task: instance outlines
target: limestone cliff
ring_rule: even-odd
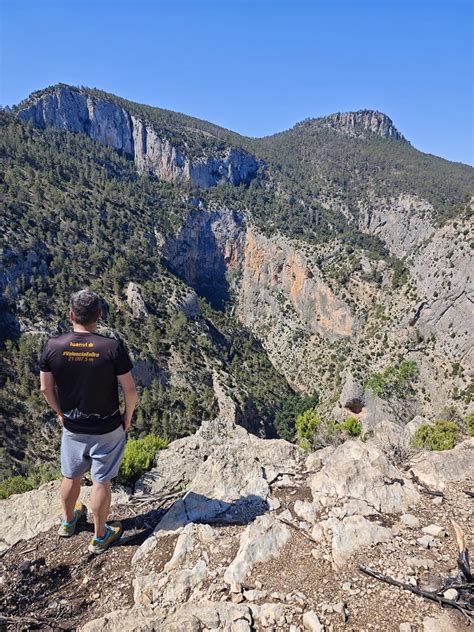
[[[134,159],[139,171],[151,173],[164,180],[189,180],[202,187],[209,187],[225,182],[235,185],[251,180],[257,172],[258,163],[255,157],[236,147],[226,146],[220,150],[219,155],[212,154],[191,157],[186,150],[173,143],[171,130],[157,129],[155,125],[135,115],[119,103],[96,95],[86,90],[60,85],[51,90],[45,91],[29,98],[19,109],[18,116],[22,121],[30,121],[37,127],[42,129],[50,127],[73,132],[86,134],[93,139],[117,150]]]
[[[343,133],[355,137],[362,137],[368,134],[374,134],[381,137],[399,141],[406,141],[402,134],[397,130],[392,121],[387,115],[381,112],[372,110],[362,110],[355,112],[336,113],[322,118],[310,120],[310,123],[323,127],[328,127],[333,129],[337,132]]]
[[[224,208],[203,209],[193,212],[178,233],[166,242],[163,251],[170,268],[221,308],[232,299],[236,316],[259,337],[273,363],[294,387],[305,392],[319,391],[328,399],[340,395],[340,408],[333,411],[337,418],[356,411],[368,428],[383,418],[391,418],[391,411],[363,389],[369,371],[381,369],[399,355],[416,361],[421,371],[419,410],[430,417],[468,389],[469,372],[473,369],[471,328],[473,291],[470,274],[472,255],[467,246],[472,232],[469,222],[436,229],[428,223],[430,239],[421,239],[426,233],[407,229],[393,247],[412,254],[406,262],[407,283],[393,290],[393,274],[387,262],[370,260],[359,253],[350,268],[343,241],[317,247],[279,235],[265,236],[241,215]],[[460,363],[460,374],[452,374],[452,363]],[[346,404],[353,400],[361,403],[353,409]],[[460,246],[452,249],[457,238]],[[348,277],[341,284],[342,273]]]
[[[359,219],[359,228],[364,232],[379,236],[386,244],[390,252],[398,257],[403,257],[412,251],[432,234],[435,230],[433,218],[433,208],[427,201],[406,193],[402,193],[398,196],[389,200],[375,199],[368,203],[361,204]]]
[[[100,174],[93,185],[75,182],[74,172],[63,187],[45,174],[44,195],[37,181],[41,159],[33,181],[28,180],[31,198],[18,209],[10,175],[5,178],[11,216],[8,226],[14,243],[19,234],[30,249],[28,220],[40,209],[44,217],[35,229],[40,241],[47,225],[44,248],[48,256],[24,262],[25,282],[29,283],[28,269],[36,268],[36,287],[50,288],[51,261],[63,261],[63,253],[53,253],[57,206],[64,204],[68,225],[76,221],[85,227],[94,214],[94,223],[82,232],[79,256],[91,256],[87,248],[106,232],[112,261],[118,253],[115,243],[123,244],[122,257],[129,259],[127,278],[121,279],[122,261],[103,269],[124,285],[115,306],[144,326],[163,317],[164,303],[169,303],[165,327],[157,325],[160,340],[169,336],[194,353],[199,370],[189,370],[183,354],[166,346],[166,378],[162,385],[184,388],[186,380],[214,390],[215,403],[251,427],[252,412],[240,396],[244,391],[226,374],[234,357],[224,333],[200,312],[198,295],[205,298],[240,330],[242,324],[251,329],[263,354],[294,389],[305,393],[320,392],[327,413],[340,419],[350,413],[359,415],[367,429],[393,412],[366,391],[367,376],[403,359],[415,360],[421,373],[416,388],[416,411],[432,418],[452,403],[462,415],[472,406],[473,341],[472,336],[472,211],[467,203],[472,192],[472,169],[419,152],[407,142],[388,116],[371,109],[306,120],[291,129],[265,138],[248,138],[193,117],[133,103],[100,91],[61,85],[33,94],[10,115],[20,130],[11,150],[28,141],[30,153],[38,143],[56,141],[45,155],[58,150],[57,134],[41,131],[49,127],[78,134],[68,144],[76,144],[76,164],[85,144],[92,155],[97,150]],[[102,199],[104,157],[114,165],[114,177],[127,183],[114,199]],[[147,351],[138,364],[144,384],[151,385],[154,377]],[[181,339],[178,314],[185,314],[192,328],[193,343]],[[13,258],[0,273],[0,289],[17,274]],[[216,347],[202,362],[196,339]],[[154,299],[146,292],[166,279],[166,285]],[[136,170],[176,184],[164,185],[153,177],[136,179]],[[179,184],[188,182],[201,186],[199,193]],[[136,343],[146,350],[148,345],[141,331]],[[136,251],[148,244],[147,256],[139,259]],[[20,297],[14,316],[22,324]],[[69,153],[61,158],[65,172],[71,160]],[[122,198],[129,201],[127,212],[120,212]],[[32,171],[28,163],[21,174],[28,179]],[[33,131],[17,120],[33,123]],[[40,329],[29,321],[24,329]],[[15,158],[21,164],[25,151]],[[215,187],[219,184],[250,186]],[[121,221],[109,221],[117,213]]]

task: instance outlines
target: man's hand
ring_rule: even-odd
[[[40,390],[46,400],[57,416],[59,422],[63,425],[64,416],[59,403],[57,394],[55,381],[52,373],[40,371]]]
[[[134,380],[130,370],[128,373],[117,376],[119,382],[123,391],[125,403],[125,410],[122,419],[122,424],[125,431],[127,432],[131,424],[131,421],[137,400],[137,395]]]

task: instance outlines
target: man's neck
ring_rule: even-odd
[[[74,323],[73,326],[73,331],[76,333],[96,333],[97,325],[97,323],[90,325],[85,326]]]

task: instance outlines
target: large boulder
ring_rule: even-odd
[[[22,540],[28,540],[58,524],[62,511],[60,492],[60,481],[51,481],[37,489],[21,494],[13,495],[6,499],[0,501],[0,552]],[[126,503],[129,496],[123,488],[116,486],[112,494],[112,504]],[[91,487],[82,487],[80,498],[87,506],[90,501]]]
[[[474,476],[474,438],[471,438],[458,445],[453,450],[427,452],[423,451],[418,452],[411,458],[411,469],[420,480],[428,486],[434,489],[443,490],[447,483],[466,479]]]
[[[245,489],[247,493],[259,493],[268,487],[262,481],[271,481],[281,472],[295,469],[296,464],[303,461],[305,454],[301,448],[282,439],[261,439],[225,417],[204,421],[195,434],[174,441],[165,449],[158,453],[157,466],[140,478],[135,487],[136,493],[153,494],[169,491],[170,487],[178,485],[197,491],[190,483],[195,480],[200,492],[213,492],[218,484],[223,499],[228,500]],[[205,478],[216,468],[220,469],[219,476],[224,476],[225,480]],[[259,476],[252,477],[251,472],[255,471],[257,463],[260,470]],[[227,467],[224,457],[232,458]],[[224,463],[217,463],[224,458]]]
[[[388,404],[383,400],[373,395],[348,371],[344,378],[343,385],[339,399],[331,413],[338,421],[343,421],[346,417],[356,415],[362,423],[365,430],[370,430],[382,419],[386,419],[393,420],[393,412]]]
[[[179,604],[173,609],[163,608],[152,608],[148,606],[137,607],[130,610],[116,610],[102,617],[89,622],[80,628],[78,632],[115,632],[119,631],[136,632],[200,632],[206,630],[217,630],[225,632],[250,632],[255,629],[267,629],[274,624],[278,624],[280,629],[287,629],[285,622],[285,613],[289,613],[291,609],[288,604],[276,603],[267,603],[257,604],[249,603],[215,602],[205,599],[195,602]]]
[[[385,451],[398,450],[401,455],[402,449],[405,454],[408,454],[412,437],[421,425],[429,424],[429,420],[420,416],[415,416],[410,422],[405,425],[401,425],[390,421],[382,421],[376,424],[373,429],[373,442],[380,446]]]
[[[316,525],[313,529],[312,535],[316,538],[323,538],[331,544],[331,549],[333,561],[333,565],[338,568],[344,566],[347,562],[358,550],[381,542],[385,542],[391,539],[393,535],[390,529],[368,520],[362,516],[358,515],[353,515],[340,520],[336,518],[331,518]]]
[[[243,582],[245,578],[251,570],[255,563],[265,561],[276,555],[291,537],[291,533],[288,527],[271,515],[267,514],[259,517],[245,529],[241,537],[239,549],[236,556],[227,569],[224,574],[224,581],[231,585],[235,583],[239,584]]]
[[[303,462],[305,456],[304,451],[289,442],[279,439],[262,439],[253,435],[227,418],[220,417],[211,421],[205,421],[195,434],[173,442],[159,453],[157,467],[142,477],[136,486],[137,493],[160,493],[180,485],[186,490],[184,496],[177,501],[156,526],[153,534],[136,553],[133,559],[135,563],[156,545],[157,539],[169,532],[182,529],[188,522],[216,520],[233,523],[245,523],[268,509],[267,499],[270,493],[270,484],[281,473],[295,470],[298,464]]]
[[[310,485],[315,502],[324,507],[332,507],[338,509],[333,513],[339,517],[352,514],[371,515],[381,513],[404,513],[419,500],[419,495],[413,484],[408,480],[404,479],[402,473],[390,463],[388,458],[381,448],[370,442],[364,443],[357,440],[350,440],[338,447],[327,460],[319,472],[310,479]]]

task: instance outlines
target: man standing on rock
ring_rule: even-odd
[[[90,469],[93,483],[91,501],[95,530],[88,548],[91,553],[102,553],[114,541],[121,537],[123,527],[118,523],[106,524],[111,502],[111,481],[118,473],[125,449],[126,433],[130,426],[137,398],[135,386],[131,371],[133,365],[125,348],[121,341],[101,335],[96,332],[97,322],[102,315],[101,300],[97,294],[87,290],[81,290],[71,296],[69,317],[73,325],[73,332],[51,338],[45,343],[40,362],[40,375],[41,391],[63,426],[61,448],[61,469],[63,476],[61,487],[61,495],[64,512],[59,529],[59,535],[65,537],[73,535],[78,521],[86,511],[85,505],[78,501],[82,476]],[[119,406],[118,381],[122,387],[125,403],[125,412],[121,414]]]

